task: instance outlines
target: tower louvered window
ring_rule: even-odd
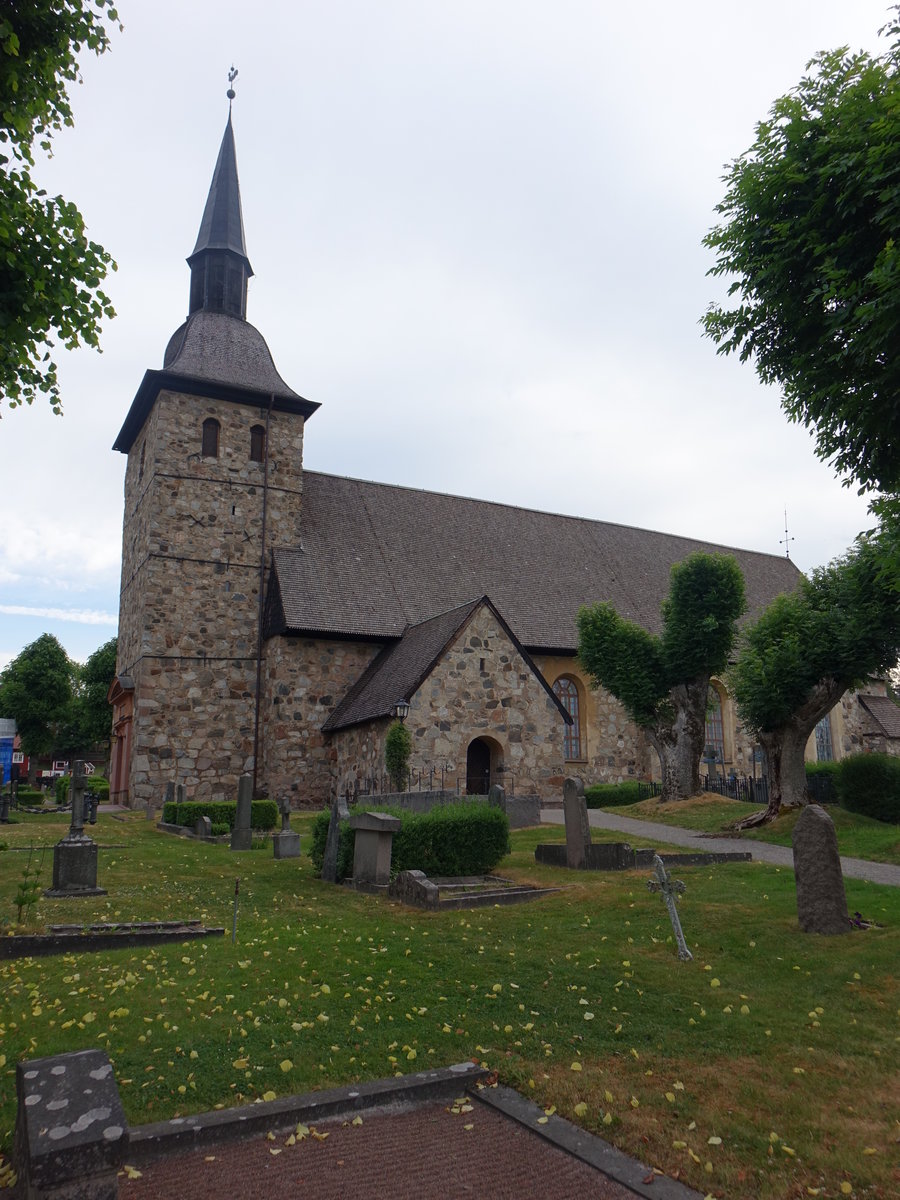
[[[202,438],[201,453],[202,457],[218,457],[220,425],[218,421],[213,418],[208,418],[203,422],[202,431]]]

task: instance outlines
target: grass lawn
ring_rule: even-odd
[[[40,900],[31,924],[79,920],[195,918],[226,928],[226,937],[166,946],[0,963],[0,1146],[9,1149],[15,1112],[15,1061],[94,1045],[109,1050],[129,1120],[135,1123],[474,1058],[535,1099],[702,1191],[717,1197],[895,1196],[897,1148],[900,890],[847,879],[848,904],[881,927],[826,940],[798,932],[792,873],[756,863],[678,870],[688,887],[679,907],[694,962],[678,963],[663,902],[646,890],[647,873],[590,874],[540,867],[533,862],[535,843],[565,836],[559,827],[516,832],[501,871],[524,880],[565,885],[565,890],[527,905],[426,914],[321,883],[306,859],[275,862],[270,850],[244,853],[161,835],[140,816],[119,821],[103,813],[93,833],[101,845],[100,880],[109,896],[75,901]],[[51,816],[28,818],[0,832],[10,846],[53,845],[67,824]],[[0,851],[0,922],[15,919],[14,897],[27,854]],[[230,940],[234,877],[241,879],[237,945]],[[292,821],[308,847],[309,817]],[[42,877],[48,883],[53,862],[48,851]]]
[[[758,810],[754,806],[709,793],[689,800],[660,804],[657,799],[648,799],[632,805],[615,807],[607,810],[614,814],[704,831],[734,835],[732,824]],[[827,810],[834,823],[841,855],[900,864],[900,825],[890,824],[847,811],[836,805],[828,805]],[[739,836],[786,846],[791,846],[791,837],[800,809],[783,812],[775,822],[758,829],[743,831]]]

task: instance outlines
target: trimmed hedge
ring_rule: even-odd
[[[400,819],[401,827],[393,836],[391,870],[392,876],[404,870],[420,870],[431,876],[461,876],[485,874],[494,868],[509,851],[509,824],[507,816],[500,808],[476,801],[437,806],[428,813],[418,813],[372,805],[356,811],[386,811]],[[315,817],[309,854],[316,870],[321,874],[331,810],[323,810]],[[341,822],[337,869],[338,881],[352,876],[354,835],[348,822]]]
[[[165,803],[163,810],[163,822],[167,824],[177,824],[184,827],[193,828],[198,818],[205,816],[210,818],[212,827],[227,825],[227,832],[233,830],[235,824],[237,801],[202,802],[198,801],[187,801],[177,805],[172,801]],[[279,818],[278,804],[273,800],[263,799],[251,801],[251,828],[259,830],[270,830],[277,825]]]
[[[107,803],[109,798],[109,781],[104,777],[97,774],[86,776],[86,783],[85,790],[94,792],[98,798],[98,803]],[[62,806],[68,803],[68,796],[71,780],[71,776],[67,774],[56,778],[55,783],[55,797],[57,805]]]
[[[631,780],[620,783],[599,783],[591,785],[585,789],[586,808],[606,808],[629,805],[636,803],[641,799],[639,792],[640,783],[636,780]]]
[[[835,786],[840,804],[846,809],[887,823],[900,824],[900,759],[883,753],[854,754],[841,762],[835,775]]]
[[[836,761],[817,761],[815,762],[806,762],[805,769],[807,777],[827,775],[833,777],[838,771],[841,764]]]

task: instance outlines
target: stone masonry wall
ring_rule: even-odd
[[[297,805],[316,808],[330,802],[339,779],[337,744],[322,733],[322,725],[353,683],[357,680],[382,647],[377,643],[278,636],[266,642],[266,655],[262,731],[263,751],[262,772],[269,795],[290,794]]]
[[[158,800],[166,781],[177,776],[194,798],[234,795],[239,774],[252,768],[263,503],[266,497],[266,559],[274,546],[298,541],[301,503],[303,418],[272,411],[269,427],[267,488],[264,464],[250,461],[250,427],[266,424],[266,412],[253,406],[163,391],[130,452],[126,472],[118,673],[131,675],[135,683],[135,708],[129,804]],[[202,424],[210,415],[220,422],[218,457],[201,457]]]

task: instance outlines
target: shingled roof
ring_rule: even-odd
[[[761,611],[777,594],[794,590],[801,574],[788,559],[611,523],[552,514],[466,498],[306,471],[304,475],[302,546],[274,551],[275,584],[280,602],[271,609],[268,632],[390,640],[400,638],[404,631],[477,595],[489,595],[521,644],[530,651],[574,653],[577,646],[576,615],[581,605],[607,600],[620,614],[654,632],[660,629],[660,606],[669,589],[670,566],[696,551],[733,553],[745,576],[750,615]]]
[[[875,720],[887,738],[900,739],[900,707],[888,697],[868,694],[860,694],[858,698],[861,704]]]

